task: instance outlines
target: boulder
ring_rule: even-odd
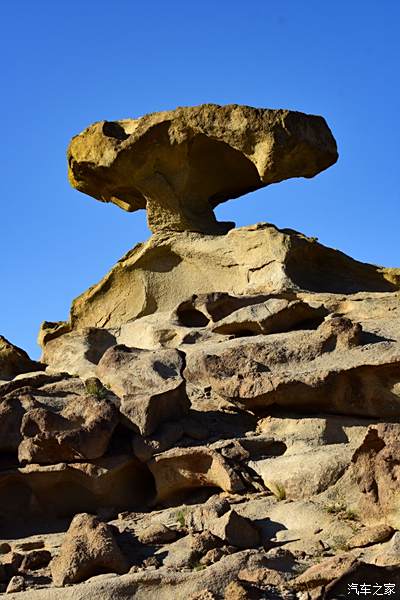
[[[115,337],[106,329],[100,329],[93,327],[89,327],[79,331],[68,332],[59,339],[50,339],[44,346],[44,350],[41,358],[42,362],[48,365],[47,371],[56,372],[63,371],[83,378],[87,378],[93,376],[95,372],[95,368],[105,351],[116,343]]]
[[[183,367],[183,359],[177,350],[169,349],[151,351],[119,345],[113,347],[106,351],[99,363],[96,370],[98,376],[104,385],[110,388],[121,400],[120,411],[131,425],[144,435],[151,435],[163,422],[180,418],[188,412],[190,405],[186,392],[185,382],[181,374]]]
[[[239,515],[236,511],[232,509],[227,512],[212,523],[210,527],[211,532],[227,544],[243,549],[256,547],[260,545],[261,539],[258,529],[247,519]]]
[[[140,532],[138,536],[139,541],[143,544],[158,545],[173,542],[177,539],[179,533],[175,530],[171,529],[162,523],[160,522],[153,522]]]
[[[21,426],[21,433],[23,437],[18,449],[19,461],[43,464],[53,464],[59,462],[73,462],[79,460],[87,460],[99,458],[105,454],[112,434],[119,420],[117,408],[110,402],[87,395],[74,397],[60,413],[42,407],[29,410],[23,416]]]
[[[217,487],[228,492],[241,491],[244,487],[240,479],[222,456],[216,451],[204,446],[187,448],[176,448],[155,456],[149,461],[148,465],[155,481],[157,494],[156,501],[162,502],[179,496],[183,493],[201,487]]]
[[[347,541],[347,547],[351,549],[352,548],[363,547],[375,544],[379,544],[385,542],[393,536],[394,530],[390,525],[383,524],[379,524],[374,526],[364,528],[353,536]]]
[[[294,579],[291,583],[295,590],[308,590],[326,585],[340,576],[356,563],[356,557],[351,553],[344,553],[339,555],[330,557],[312,566]]]
[[[199,231],[207,233],[225,233],[230,224],[217,222],[212,209],[220,203],[273,183],[294,177],[311,177],[335,163],[338,156],[335,141],[323,118],[285,110],[256,109],[248,106],[207,104],[195,107],[180,107],[175,110],[149,114],[139,119],[95,123],[73,139],[68,150],[69,180],[75,188],[103,202],[111,202],[129,212],[146,208],[149,226],[152,231]]]
[[[14,345],[5,338],[0,335],[0,380],[10,380],[22,373],[26,373],[40,370],[44,367],[40,363],[31,360],[26,352],[20,348]]]
[[[128,571],[128,565],[114,537],[113,530],[109,525],[102,523],[96,518],[88,514],[78,514],[73,519],[63,542],[58,556],[51,562],[51,572],[54,584],[58,587],[83,581],[99,573],[109,572],[122,574]]]

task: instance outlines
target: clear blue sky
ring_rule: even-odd
[[[137,117],[147,112],[208,102],[237,103],[273,108],[289,108],[325,116],[338,142],[340,157],[337,165],[312,180],[290,180],[220,206],[216,213],[221,220],[234,220],[239,226],[263,220],[302,231],[363,261],[400,267],[399,229],[400,49],[400,3],[395,0],[337,0],[257,1],[213,0],[191,1],[75,0],[1,0],[0,5],[1,39],[1,140],[0,333],[38,357],[40,353],[35,341],[41,320],[65,320],[72,299],[101,278],[125,251],[148,236],[144,210],[130,215],[111,205],[104,205],[68,187],[65,153],[70,138],[95,120]]]

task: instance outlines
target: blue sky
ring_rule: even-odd
[[[148,112],[207,102],[238,103],[271,108],[288,108],[325,116],[338,142],[340,158],[337,165],[311,180],[299,179],[277,184],[218,207],[217,215],[220,220],[234,220],[239,226],[264,220],[302,231],[363,261],[400,267],[399,226],[399,116],[400,3],[394,0],[280,1],[178,1],[78,0],[60,1],[2,0],[0,4],[1,117],[1,140],[0,333],[38,358],[36,338],[41,321],[67,319],[71,300],[101,278],[130,247],[149,236],[144,211],[128,214],[111,205],[104,205],[72,189],[67,182],[65,151],[71,137],[96,120],[136,117]]]

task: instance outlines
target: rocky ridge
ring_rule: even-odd
[[[211,209],[219,202],[288,177],[314,175],[337,160],[336,144],[323,118],[285,111],[270,111],[245,107],[207,105],[150,115],[137,120],[95,124],[73,140],[69,152],[70,179],[77,189],[130,210],[146,207],[155,234],[124,256],[104,279],[73,302],[69,321],[43,324],[38,338],[44,350],[39,364],[2,337],[0,347],[0,592],[16,599],[140,598],[207,600],[345,598],[349,584],[400,584],[400,519],[398,477],[400,458],[400,270],[366,265],[297,232],[264,223],[235,229],[217,225]]]

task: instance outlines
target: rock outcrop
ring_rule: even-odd
[[[138,120],[96,123],[72,141],[69,153],[70,179],[79,190],[129,210],[146,208],[154,234],[123,257],[104,279],[73,302],[69,322],[44,323],[39,337],[43,350],[41,363],[35,363],[21,350],[0,338],[0,592],[15,600],[102,599],[170,600],[172,596],[192,600],[324,600],[348,597],[348,584],[400,592],[399,430],[400,426],[400,270],[363,264],[296,232],[265,224],[232,229],[215,221],[212,209],[220,202],[289,177],[311,177],[337,160],[335,141],[323,119],[290,112],[210,105],[149,115]]]
[[[69,177],[73,187],[103,202],[111,202],[128,211],[146,208],[151,231],[200,231],[206,233],[222,233],[233,226],[228,223],[217,223],[212,209],[220,203],[273,183],[294,177],[312,177],[337,161],[336,143],[323,118],[285,110],[254,109],[250,107],[234,105],[222,106],[209,104],[146,115],[139,119],[96,123],[74,138],[68,150]]]

